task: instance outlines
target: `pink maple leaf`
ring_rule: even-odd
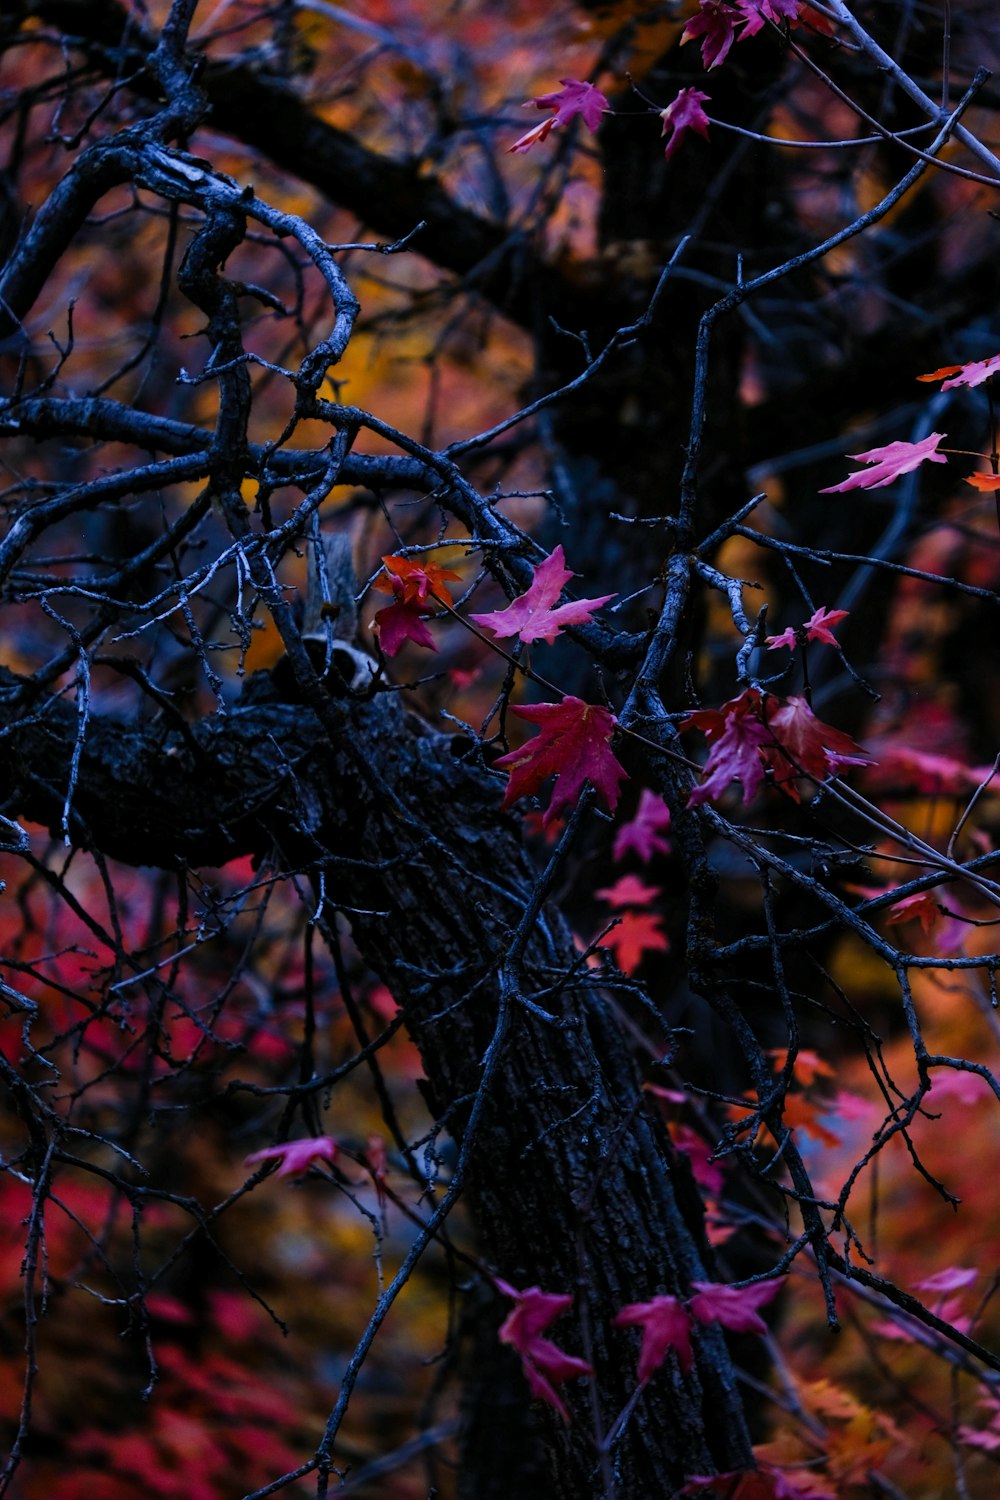
[[[520,1291],[497,1277],[496,1284],[502,1294],[514,1300],[515,1306],[499,1329],[500,1340],[514,1347],[521,1356],[523,1369],[533,1395],[553,1407],[565,1422],[569,1422],[569,1411],[554,1386],[579,1376],[593,1374],[593,1369],[586,1361],[566,1353],[542,1335],[545,1329],[571,1306],[573,1299],[570,1294],[546,1294],[537,1286]]]
[[[616,832],[611,858],[619,863],[630,850],[636,854],[643,864],[648,863],[655,853],[669,854],[671,847],[668,841],[661,837],[661,831],[670,826],[671,815],[662,798],[648,788],[644,788],[641,793],[638,806],[634,818],[620,827]]]
[[[740,41],[744,40],[760,31],[767,20],[779,26],[784,19],[792,23],[797,22],[800,11],[799,0],[735,0],[745,22]]]
[[[925,461],[947,463],[946,455],[937,451],[938,445],[947,435],[935,432],[917,443],[900,441],[848,456],[872,467],[854,472],[839,484],[821,489],[820,493],[844,492],[860,488],[868,489],[886,486],[902,475],[914,470]]]
[[[505,810],[522,797],[536,793],[551,775],[557,778],[549,806],[543,818],[543,827],[579,798],[585,781],[589,781],[608,810],[614,812],[620,793],[620,783],[628,776],[609,746],[618,722],[607,708],[587,704],[574,696],[565,696],[560,703],[513,708],[511,712],[540,726],[539,735],[495,761],[496,768],[507,770],[510,777],[502,806]]]
[[[660,1368],[672,1348],[675,1352],[681,1369],[685,1374],[690,1370],[693,1358],[690,1336],[691,1329],[690,1318],[682,1303],[675,1296],[663,1295],[644,1303],[632,1304],[622,1307],[614,1318],[614,1324],[621,1326],[637,1325],[643,1329],[637,1372],[639,1384],[644,1384]]]
[[[774,1278],[740,1287],[694,1281],[692,1285],[696,1293],[688,1303],[692,1315],[703,1323],[717,1322],[736,1332],[767,1334],[767,1326],[757,1312],[758,1308],[768,1304],[776,1296],[782,1285],[781,1279]]]
[[[327,1135],[313,1138],[301,1138],[274,1145],[248,1155],[244,1163],[249,1166],[273,1160],[281,1162],[276,1177],[282,1177],[305,1174],[315,1161],[324,1160],[332,1164],[335,1160],[339,1149],[337,1142]]]
[[[736,28],[745,20],[738,9],[722,0],[700,0],[700,12],[688,22],[681,37],[682,45],[699,36],[703,37],[701,49],[702,62],[705,69],[709,70],[723,62],[728,54],[736,37]]]
[[[946,390],[962,386],[975,387],[985,382],[1000,371],[1000,354],[980,360],[956,365],[947,365],[927,374],[918,376],[917,379],[924,382],[935,381],[944,377],[941,389]]]
[[[670,1135],[675,1148],[687,1158],[694,1181],[712,1197],[719,1194],[725,1182],[725,1172],[721,1162],[713,1159],[713,1148],[691,1125],[674,1123],[670,1125]]]
[[[702,107],[703,103],[710,102],[710,96],[694,88],[686,88],[681,90],[669,106],[659,113],[663,124],[662,134],[668,138],[664,150],[665,159],[669,160],[689,131],[694,131],[707,139],[709,120]]]
[[[737,698],[729,701],[719,710],[696,710],[679,726],[683,729],[694,727],[705,733],[711,748],[704,770],[702,783],[692,790],[688,806],[697,806],[720,795],[734,779],[742,783],[744,805],[749,804],[764,779],[764,763],[761,752],[764,745],[773,743],[773,738],[761,716],[762,694],[751,687]]]
[[[602,115],[611,109],[607,97],[591,83],[568,78],[560,79],[563,89],[535,97],[524,106],[553,111],[552,115],[521,137],[507,151],[524,153],[537,143],[545,139],[553,129],[571,122],[576,116],[580,116],[591,131],[597,131]]]
[[[629,910],[623,913],[617,924],[600,939],[599,946],[612,948],[618,967],[625,973],[631,975],[636,971],[645,953],[653,951],[669,951],[669,940],[663,931],[660,917],[654,914]]]
[[[956,1267],[946,1268],[930,1277],[916,1283],[917,1289],[927,1291],[944,1293],[953,1292],[972,1285],[977,1280],[978,1272],[973,1268]]]
[[[637,876],[630,874],[620,878],[612,886],[596,890],[595,895],[615,908],[619,908],[632,905],[639,906],[647,905],[662,893],[661,888],[648,885]]]
[[[806,639],[818,641],[836,646],[838,642],[831,632],[831,627],[848,617],[849,611],[843,610],[829,610],[818,608],[806,623],[800,628]],[[798,642],[798,631],[793,627],[788,627],[781,635],[767,637],[767,648],[772,650],[782,646],[794,649]]]
[[[475,623],[492,631],[497,638],[507,638],[518,634],[525,643],[537,640],[552,643],[566,626],[590,622],[595,610],[616,596],[612,595],[574,601],[555,607],[565,583],[576,575],[566,567],[563,549],[560,543],[535,570],[533,580],[527,591],[518,597],[504,610],[485,614],[473,614],[469,617]]]

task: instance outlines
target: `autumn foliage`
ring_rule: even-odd
[[[0,546],[0,1082],[0,1495],[16,1500],[263,1500],[264,1495],[630,1500],[704,1494],[747,1500],[991,1497],[1000,1447],[997,1221],[1000,719],[993,652],[1000,592],[996,305],[1000,28],[993,8],[766,0],[422,6],[21,0],[0,16],[0,454],[4,460]]]

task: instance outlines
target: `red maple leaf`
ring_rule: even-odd
[[[669,1127],[671,1139],[676,1149],[687,1158],[694,1181],[710,1196],[717,1196],[725,1183],[725,1173],[722,1163],[713,1159],[714,1153],[712,1146],[689,1124],[672,1123]]]
[[[821,489],[820,493],[844,492],[859,488],[869,489],[886,486],[900,476],[914,470],[925,461],[947,463],[947,456],[937,451],[938,445],[947,435],[935,432],[917,443],[900,441],[848,456],[856,461],[873,466],[854,472],[839,484]]]
[[[642,1338],[636,1378],[643,1385],[659,1369],[672,1348],[675,1352],[681,1369],[685,1374],[690,1370],[693,1358],[690,1336],[691,1328],[689,1315],[678,1298],[664,1294],[644,1303],[631,1304],[621,1308],[613,1320],[619,1326],[639,1325],[642,1329]]]
[[[648,885],[637,876],[630,874],[620,878],[611,886],[596,890],[595,895],[615,908],[630,906],[646,906],[663,892],[661,888]]]
[[[618,722],[609,710],[566,695],[560,703],[513,708],[512,713],[540,725],[540,733],[519,748],[497,759],[495,767],[509,771],[510,777],[502,806],[505,810],[522,797],[536,793],[551,775],[557,778],[549,806],[543,818],[543,827],[580,797],[585,780],[590,782],[608,810],[613,812],[618,802],[621,781],[628,777],[609,746]]]
[[[537,640],[552,643],[566,626],[590,622],[595,610],[616,596],[612,595],[574,601],[555,607],[564,584],[576,575],[566,567],[563,549],[561,544],[535,569],[532,583],[526,592],[519,596],[504,610],[486,614],[471,614],[470,619],[478,625],[490,629],[497,638],[507,638],[518,634],[525,643]]]
[[[705,765],[702,783],[694,788],[689,799],[689,806],[697,806],[720,795],[734,779],[742,783],[744,804],[749,804],[764,779],[764,763],[761,753],[762,747],[774,741],[761,716],[763,696],[757,689],[750,688],[718,710],[696,710],[681,725],[682,730],[693,726],[703,731],[712,747]]]
[[[524,106],[552,110],[552,115],[521,137],[507,151],[524,153],[538,142],[544,140],[554,128],[568,123],[578,115],[592,132],[600,126],[602,114],[610,110],[608,98],[591,83],[570,78],[560,79],[563,89],[535,97]]]
[[[703,67],[707,70],[719,65],[725,60],[736,38],[737,29],[744,19],[738,9],[722,0],[700,0],[700,13],[688,22],[681,37],[681,45],[699,36],[703,37],[701,51]]]
[[[685,135],[692,130],[707,139],[709,120],[702,108],[703,102],[710,102],[710,96],[694,88],[683,88],[667,108],[660,112],[663,128],[662,134],[668,138],[664,150],[665,159],[669,159],[682,142]]]
[[[794,778],[804,774],[820,782],[846,765],[871,765],[871,759],[850,736],[818,719],[804,698],[792,696],[780,709],[772,710],[768,699],[763,706],[764,718],[773,735],[774,745],[764,747],[763,758],[774,772],[776,784],[795,801],[800,800]]]
[[[612,948],[618,966],[623,972],[630,975],[634,973],[646,952],[655,951],[669,951],[669,940],[662,930],[661,918],[653,913],[625,911],[615,926],[600,939],[599,946]]]
[[[386,656],[394,656],[407,639],[431,651],[438,650],[423,620],[431,612],[434,599],[451,604],[451,596],[445,581],[459,579],[459,574],[433,562],[418,562],[399,556],[389,555],[381,558],[389,576],[375,578],[373,589],[393,595],[395,602],[375,614],[372,627],[378,636],[380,647]]]
[[[458,580],[461,575],[439,564],[429,561],[417,561],[394,555],[382,556],[382,562],[389,576],[376,578],[372,586],[380,592],[393,594],[397,601],[411,605],[423,605],[436,598],[450,604],[452,595],[446,586],[446,580]]]
[[[670,813],[662,798],[648,788],[643,788],[637,810],[633,819],[620,827],[616,833],[611,856],[615,862],[621,861],[629,850],[633,851],[644,864],[649,862],[655,853],[669,854],[671,846],[668,841],[660,836],[660,831],[670,826]]]
[[[406,640],[411,640],[416,644],[433,651],[438,649],[424,621],[424,612],[420,607],[400,602],[377,611],[371,626],[378,637],[380,647],[385,655],[391,657],[398,652]]]
[[[799,0],[735,0],[745,22],[740,41],[744,40],[760,31],[768,20],[779,27],[783,20],[795,24],[798,20],[800,9]]]
[[[498,1278],[495,1283],[501,1292],[515,1301],[515,1307],[498,1330],[500,1340],[514,1347],[521,1356],[524,1372],[533,1395],[553,1407],[565,1421],[569,1422],[569,1410],[554,1387],[569,1379],[593,1373],[593,1369],[586,1361],[566,1353],[542,1335],[545,1329],[571,1306],[573,1299],[570,1294],[546,1294],[537,1286],[520,1291]]]
[[[736,1332],[767,1334],[767,1326],[757,1312],[758,1308],[767,1304],[776,1296],[782,1285],[782,1279],[773,1278],[740,1287],[695,1281],[691,1283],[696,1293],[688,1303],[692,1315],[703,1323],[717,1322]]]
[[[836,646],[838,642],[831,632],[831,627],[848,617],[849,611],[843,610],[829,610],[818,608],[806,623],[799,628],[789,627],[779,635],[767,637],[767,648],[772,650],[782,646],[794,649],[798,642],[799,630],[809,640],[815,640]]]
[[[339,1148],[337,1142],[327,1135],[313,1138],[300,1138],[272,1146],[250,1154],[245,1159],[245,1165],[253,1165],[272,1160],[281,1161],[276,1176],[281,1177],[304,1174],[315,1161],[324,1160],[331,1163],[335,1161]]]

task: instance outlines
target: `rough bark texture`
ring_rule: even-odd
[[[286,868],[324,874],[327,899],[348,912],[359,951],[397,997],[424,1062],[430,1106],[455,1140],[461,1141],[479,1089],[486,1089],[471,1148],[467,1188],[486,1256],[513,1285],[576,1289],[589,1320],[602,1428],[608,1428],[634,1389],[635,1337],[608,1322],[617,1306],[662,1293],[681,1293],[706,1273],[700,1206],[685,1165],[673,1156],[662,1125],[645,1109],[630,1055],[608,998],[589,984],[570,935],[556,910],[546,910],[533,925],[518,961],[518,931],[537,876],[510,821],[499,814],[496,785],[453,754],[453,743],[403,713],[395,696],[333,705],[343,728],[335,744],[308,710],[276,701],[269,679],[260,675],[231,714],[202,721],[188,733],[90,720],[72,799],[72,836],[122,861],[164,867],[221,862],[241,853],[276,853]],[[727,1353],[718,1330],[704,1329],[690,1379],[661,1378],[647,1391],[612,1458],[621,1495],[654,1500],[685,1474],[747,1462],[747,1439]],[[4,811],[60,828],[77,725],[75,710],[56,699],[31,701],[30,689],[7,672],[0,675]],[[588,1387],[579,1381],[567,1389],[575,1423],[549,1423],[553,1492],[567,1500],[605,1493],[595,1457],[579,1434],[594,1429]]]

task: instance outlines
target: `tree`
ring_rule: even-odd
[[[326,1420],[239,1473],[240,1493],[337,1493],[386,1472],[368,1451],[356,1480],[348,1420],[399,1295],[438,1254],[462,1306],[440,1331],[463,1392],[450,1418],[400,1442],[404,1458],[458,1441],[458,1495],[664,1496],[717,1480],[714,1493],[846,1495],[859,1479],[884,1488],[887,1418],[866,1406],[841,1444],[817,1439],[852,1397],[806,1410],[805,1438],[753,1452],[767,1420],[733,1360],[766,1382],[760,1310],[809,1263],[831,1326],[857,1296],[987,1391],[1000,1365],[978,1326],[882,1272],[854,1208],[899,1147],[945,1198],[916,1138],[932,1102],[971,1077],[1000,1094],[979,1036],[939,1048],[924,1012],[926,976],[989,989],[1000,959],[980,944],[995,905],[989,668],[976,643],[1000,597],[986,510],[997,469],[990,382],[994,99],[986,70],[998,33],[988,5],[920,21],[795,0],[656,6],[476,7],[424,31],[418,7],[369,7],[363,18],[317,1],[125,8],[116,0],[22,0],[4,19],[7,233],[0,284],[7,531],[0,545],[7,661],[0,674],[6,879],[3,1076],[12,1112],[2,1140],[10,1211],[22,1214],[24,1383],[2,1492],[67,1500],[93,1460],[164,1494],[231,1493],[232,1452],[177,1395],[184,1382],[243,1436],[264,1417],[233,1365],[194,1359],[220,1310],[220,1270],[282,1313],[240,1218],[270,1192],[343,1200],[375,1236],[379,1287],[344,1359]],[[142,1434],[73,1421],[46,1381],[81,1298],[124,1333],[156,1414]],[[857,1058],[877,1111],[836,1184],[810,1143],[840,1146],[821,1087]],[[920,723],[907,698],[929,688],[902,625],[935,589],[953,615],[932,642],[960,668]],[[783,633],[750,612],[743,572],[762,572]],[[420,1054],[422,1115],[407,1096],[402,1029]],[[954,1418],[950,1442],[989,1452],[989,1431]],[[984,447],[965,500],[953,454]],[[38,1431],[76,1466],[45,1467]],[[945,1262],[935,1294],[973,1284]],[[220,1158],[248,1164],[224,1189]],[[509,104],[533,104],[526,132]]]

